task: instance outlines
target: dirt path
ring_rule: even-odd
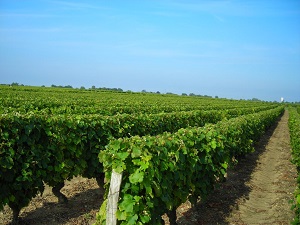
[[[185,212],[179,220],[179,224],[233,224],[237,225],[280,224],[289,224],[294,215],[289,202],[293,197],[293,193],[296,187],[296,167],[290,162],[291,156],[291,151],[289,143],[288,116],[288,112],[285,112],[281,119],[264,135],[259,143],[255,147],[256,151],[248,155],[239,162],[238,166],[229,172],[227,182],[221,185],[210,197],[206,203],[201,203],[196,207]]]
[[[289,129],[287,124],[288,118],[288,112],[285,112],[281,119],[264,135],[259,143],[255,147],[256,151],[239,160],[239,164],[228,172],[228,177],[226,182],[220,185],[211,195],[206,202],[200,202],[197,206],[193,207],[188,202],[182,205],[177,209],[178,225],[210,225],[223,224],[232,225],[289,224],[293,217],[293,213],[290,207],[289,200],[293,198],[293,193],[296,186],[296,167],[290,163]],[[93,224],[97,213],[102,202],[102,193],[94,179],[75,178],[71,181],[67,182],[62,191],[68,198],[69,202],[67,205],[59,204],[56,198],[48,187],[44,194],[33,199],[28,207],[22,209],[20,216],[22,220],[22,224],[39,225],[43,224],[60,225],[84,225]],[[6,206],[4,210],[0,212],[0,224],[9,224],[12,214],[10,209]],[[165,216],[164,220],[169,220]]]
[[[293,215],[288,202],[293,197],[293,193],[296,187],[295,179],[296,175],[295,166],[290,163],[290,157],[289,134],[287,122],[288,120],[288,113],[285,113],[264,149],[263,154],[259,157],[257,166],[254,171],[249,182],[245,184],[251,188],[248,200],[239,204],[239,209],[231,219],[233,221],[238,219],[246,224],[289,224],[293,217]]]

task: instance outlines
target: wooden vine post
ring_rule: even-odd
[[[116,172],[113,169],[112,173],[109,190],[107,206],[106,213],[106,225],[116,225],[117,223],[116,213],[118,204],[119,194],[122,178],[122,172],[121,174]]]

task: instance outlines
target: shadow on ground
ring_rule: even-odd
[[[19,224],[29,225],[44,225],[49,224],[53,225],[64,224],[77,224],[83,225],[92,224],[92,222],[95,222],[95,217],[103,201],[103,195],[100,190],[100,188],[96,189],[91,189],[83,191],[79,193],[74,194],[73,196],[68,198],[68,203],[49,202],[43,197],[37,197],[37,199],[32,201],[37,205],[37,209],[22,213],[20,219]],[[39,207],[38,205],[43,205]]]

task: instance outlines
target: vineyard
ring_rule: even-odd
[[[28,205],[33,198],[44,191],[45,185],[49,185],[61,203],[69,201],[60,191],[66,181],[75,177],[96,178],[99,187],[105,190],[104,201],[97,216],[96,224],[105,224],[107,199],[112,171],[122,174],[117,214],[118,224],[163,224],[162,215],[167,214],[171,224],[176,224],[176,209],[188,200],[194,205],[201,199],[206,199],[211,191],[221,182],[225,180],[227,169],[235,166],[242,157],[254,151],[253,146],[270,127],[275,124],[285,110],[284,105],[277,103],[261,102],[143,93],[119,92],[33,87],[18,87],[0,86],[0,209],[7,205],[13,210],[13,222],[17,222],[20,210]],[[290,117],[289,124],[294,162],[300,168],[299,141],[300,107],[289,107]],[[296,193],[294,208],[296,212],[295,222],[299,216],[300,195],[299,189]]]

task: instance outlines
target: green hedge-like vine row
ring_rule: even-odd
[[[177,207],[188,199],[194,204],[198,197],[205,198],[214,187],[215,183],[222,179],[233,157],[253,151],[252,142],[258,140],[263,133],[272,125],[283,112],[283,106],[278,108],[222,121],[214,125],[210,124],[203,127],[181,129],[174,133],[165,133],[154,136],[137,136],[111,140],[106,149],[100,152],[99,159],[103,163],[106,178],[110,181],[112,169],[123,174],[117,213],[118,224],[161,224],[161,215],[168,213],[173,215]],[[101,207],[97,219],[97,224],[104,224],[106,200]],[[109,184],[105,187],[107,194]]]
[[[99,151],[107,145],[110,139],[135,135],[156,135],[165,131],[174,132],[183,127],[194,126],[202,126],[206,123],[215,123],[223,119],[266,109],[266,107],[258,107],[253,109],[248,108],[219,111],[214,110],[210,111],[200,111],[165,113],[157,114],[118,115],[114,116],[88,115],[83,116],[79,115],[72,116],[68,115],[48,115],[31,112],[26,114],[10,113],[0,115],[0,209],[7,204],[17,212],[23,207],[27,205],[30,201],[38,192],[42,192],[44,187],[43,181],[51,186],[55,186],[78,175],[90,178],[100,177],[103,172],[103,165],[99,162],[98,157]]]
[[[297,181],[298,183],[298,187],[295,192],[295,199],[292,207],[295,211],[295,216],[294,220],[291,224],[299,224],[300,222],[300,116],[299,111],[300,113],[300,107],[296,108],[294,107],[290,107],[289,110],[289,121],[290,139],[292,150],[292,158],[293,156],[292,162],[296,165],[298,173],[298,177]]]
[[[48,115],[55,115],[59,114],[66,115],[83,115],[92,114],[111,115],[127,113],[128,114],[146,114],[167,112],[191,111],[196,110],[221,110],[231,108],[236,108],[272,106],[278,105],[278,103],[255,102],[255,101],[232,100],[213,98],[207,98],[157,94],[114,92],[101,92],[93,90],[78,90],[65,88],[27,87],[11,87],[0,85],[0,114],[16,112],[23,114],[29,112],[40,113],[44,113]]]

